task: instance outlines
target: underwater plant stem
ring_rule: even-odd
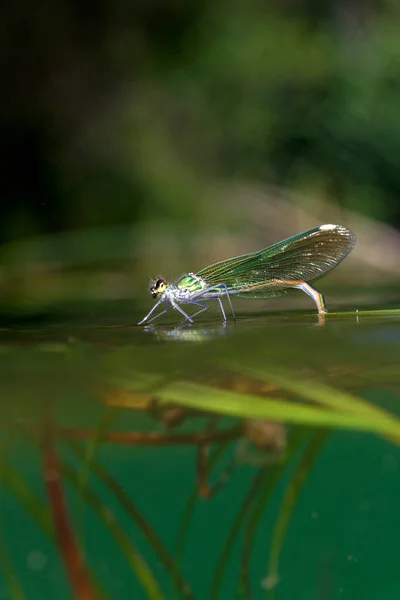
[[[53,520],[56,538],[74,595],[77,600],[97,600],[98,597],[94,590],[69,523],[68,513],[65,501],[61,483],[59,464],[53,442],[53,436],[50,425],[46,423],[43,438],[43,466],[45,485],[47,492]]]
[[[100,437],[100,442],[111,442],[124,444],[141,445],[176,445],[183,444],[204,445],[204,444],[236,439],[240,435],[242,428],[240,424],[229,429],[198,432],[167,434],[156,432],[118,431],[110,431],[102,433]],[[59,436],[75,439],[91,439],[94,432],[90,429],[85,429],[61,427],[55,427],[55,434]]]
[[[118,482],[98,461],[94,460],[91,466],[94,472],[110,490],[119,503],[152,546],[159,560],[164,566],[168,573],[172,574],[178,591],[185,600],[193,600],[193,595],[188,584],[181,574],[177,566],[177,562],[172,558],[160,539],[139,510],[132,499]],[[78,442],[71,440],[65,442],[74,453],[83,460],[85,453]]]

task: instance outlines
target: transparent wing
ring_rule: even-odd
[[[298,282],[311,282],[320,278],[339,264],[354,247],[356,238],[354,233],[350,230],[338,225],[324,225],[288,238],[260,251],[240,256],[216,263],[198,272],[199,276],[210,286],[224,283],[230,293],[243,297],[265,297],[286,293],[291,284]]]

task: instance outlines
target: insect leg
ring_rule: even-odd
[[[181,309],[179,305],[172,300],[171,299],[171,303],[174,309],[178,310],[189,322],[193,322],[192,318],[187,315],[183,310],[184,309]]]
[[[160,300],[158,300],[146,316],[138,323],[139,325],[144,323],[144,322],[148,320],[149,317],[162,302],[161,298]]]
[[[150,319],[148,322],[149,323],[153,321],[161,316],[166,313],[168,309],[168,304],[166,300],[164,311],[163,309],[160,313],[159,313]]]
[[[220,308],[222,315],[224,323],[225,322],[227,321],[225,312],[223,306],[222,301],[220,297],[217,297],[218,303],[219,301]]]
[[[223,292],[226,296],[228,300],[233,318],[235,321],[236,319],[235,315],[229,292],[228,291],[227,286],[225,283],[221,283],[215,288],[222,288]],[[227,320],[226,318],[225,311],[224,311],[221,299],[218,296],[218,302],[219,300],[221,311],[225,322]]]
[[[228,321],[227,320],[224,308],[221,299],[221,295],[226,295],[229,303],[232,314],[234,320],[236,320],[235,315],[229,293],[227,287],[225,283],[221,283],[214,286],[202,290],[193,297],[197,298],[196,297],[208,299],[214,299],[218,300],[221,312],[224,322]],[[190,303],[197,304],[197,302],[192,301]],[[203,311],[199,311],[196,315]],[[198,303],[200,305],[202,303]]]
[[[138,324],[142,324],[147,321],[149,323],[164,314],[168,309],[168,298],[164,301],[165,305],[164,310],[161,311],[161,312],[154,316],[150,319],[148,319],[149,317],[154,311],[163,301],[163,300],[159,300],[153,307],[150,311]]]
[[[328,312],[326,308],[325,301],[323,295],[310,284],[306,282],[303,282],[293,287],[295,287],[303,291],[312,298],[316,304],[319,314],[325,314]]]
[[[192,304],[197,306],[201,307],[198,311],[191,315],[192,320],[195,316],[196,316],[200,314],[209,308],[209,305],[201,303],[202,302],[192,302]]]

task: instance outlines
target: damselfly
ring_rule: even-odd
[[[231,297],[263,299],[282,295],[296,289],[302,290],[314,300],[320,316],[327,312],[323,295],[310,284],[325,275],[340,263],[354,247],[356,238],[352,231],[340,225],[326,224],[288,238],[262,250],[218,262],[201,270],[197,273],[188,273],[169,283],[163,278],[152,281],[149,290],[151,295],[157,301],[151,310],[138,324],[148,323],[165,313],[170,305],[188,321],[193,323],[193,318],[208,309],[208,305],[205,301],[218,300],[224,323],[227,319],[222,301],[223,296],[228,301],[233,318],[235,318]],[[189,316],[181,306],[189,304],[196,306],[198,311]],[[150,317],[161,304],[164,310],[154,316]]]

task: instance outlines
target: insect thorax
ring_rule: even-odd
[[[176,281],[173,285],[176,291],[176,296],[183,298],[186,298],[203,290],[206,286],[206,284],[202,278],[197,275],[193,273],[189,273],[184,275]]]

